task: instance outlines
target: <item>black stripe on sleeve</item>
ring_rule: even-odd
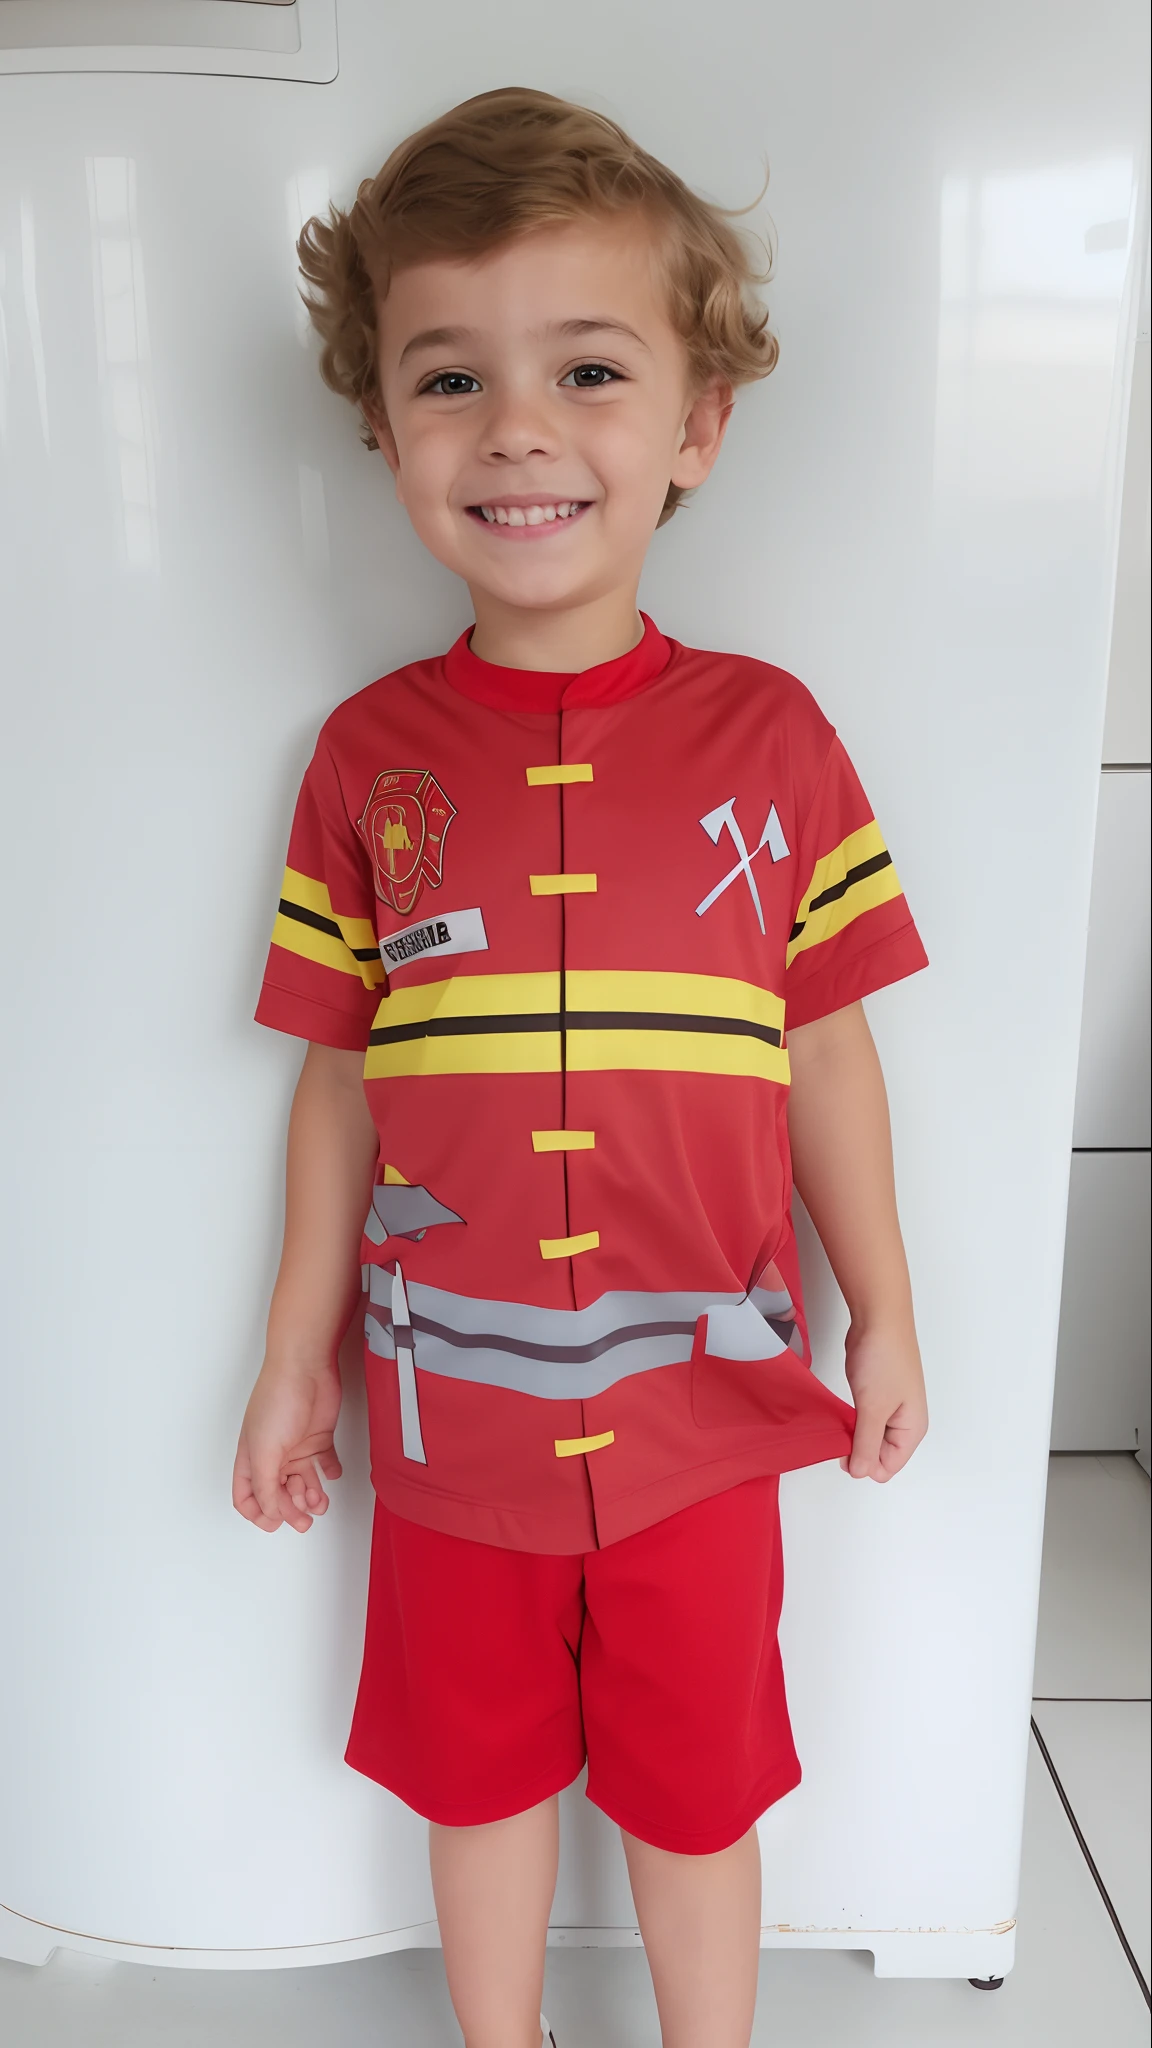
[[[891,853],[886,849],[847,871],[844,877],[812,900],[809,906],[808,915],[842,898],[853,885],[881,871],[892,863]],[[800,935],[804,929],[807,918],[794,924],[789,935],[789,943]]]
[[[347,942],[337,922],[285,898],[281,898],[278,907],[281,914],[339,940],[347,946]],[[380,957],[376,947],[363,948],[347,947],[348,950],[357,961],[374,961]]]

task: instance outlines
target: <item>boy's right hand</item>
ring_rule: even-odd
[[[327,1511],[329,1500],[320,1475],[331,1479],[341,1477],[342,1468],[334,1447],[334,1431],[341,1401],[341,1382],[335,1366],[307,1374],[269,1366],[266,1362],[255,1384],[243,1420],[234,1469],[232,1499],[238,1512],[260,1529],[270,1532],[287,1523],[302,1534],[312,1526],[313,1517]]]

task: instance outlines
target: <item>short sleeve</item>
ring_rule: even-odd
[[[308,1040],[346,1050],[364,1051],[385,980],[374,921],[374,897],[367,855],[348,815],[335,764],[322,738],[305,775],[295,809],[281,894],[256,1015],[260,1023]]]
[[[888,849],[851,761],[838,737],[833,736],[800,836],[796,875],[799,888],[786,955],[785,997],[787,1026],[796,1027],[812,1022],[928,965],[927,956],[915,926]]]

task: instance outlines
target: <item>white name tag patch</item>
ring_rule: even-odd
[[[481,908],[477,907],[434,916],[406,927],[380,940],[380,953],[386,969],[398,967],[427,954],[442,956],[489,949]]]

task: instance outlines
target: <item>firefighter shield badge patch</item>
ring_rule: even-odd
[[[378,774],[358,826],[372,858],[376,895],[400,915],[408,913],[414,908],[426,880],[434,889],[441,885],[444,839],[456,811],[430,770],[395,770]]]

